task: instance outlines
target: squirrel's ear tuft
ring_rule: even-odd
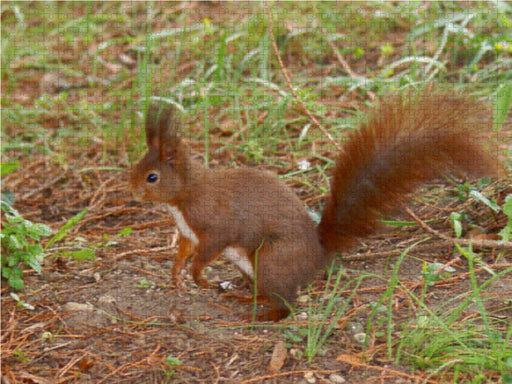
[[[179,112],[174,105],[152,99],[149,103],[145,121],[146,139],[148,148],[159,149],[162,153],[163,149],[163,146],[176,146],[180,141],[178,136],[179,116]]]

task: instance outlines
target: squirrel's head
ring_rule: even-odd
[[[170,202],[182,189],[190,171],[190,156],[178,133],[178,120],[179,113],[174,105],[153,100],[149,103],[145,121],[146,139],[148,150],[144,157],[133,168],[130,179],[130,188],[136,201],[143,201]]]

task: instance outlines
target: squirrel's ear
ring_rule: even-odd
[[[160,151],[160,161],[165,163],[175,169],[179,169],[183,168],[184,157],[182,152],[182,148],[175,145],[163,145]],[[180,140],[178,137],[178,141]]]
[[[162,147],[177,146],[179,142],[178,131],[178,117],[179,113],[173,105],[155,100],[151,100],[149,103],[145,121],[146,139],[148,148],[152,148],[160,150],[162,152],[164,148]]]

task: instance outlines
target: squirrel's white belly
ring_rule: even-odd
[[[252,264],[243,250],[235,247],[226,247],[223,251],[223,255],[232,262],[244,273],[252,279],[254,278],[254,270]],[[197,245],[199,241],[197,236],[187,223],[181,211],[175,206],[166,204],[168,211],[173,217],[181,235],[190,240],[195,245]]]
[[[188,239],[196,246],[199,242],[199,241],[196,235],[186,222],[182,213],[177,207],[169,204],[166,204],[168,210],[173,217],[178,228],[182,236]]]
[[[226,247],[223,252],[224,256],[232,262],[244,273],[252,279],[254,279],[254,272],[252,264],[243,250],[239,248],[233,247]]]

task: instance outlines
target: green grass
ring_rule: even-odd
[[[188,121],[194,124],[186,127],[194,140],[203,140],[205,161],[209,162],[211,139],[213,148],[233,147],[232,143],[215,135],[214,127],[224,127],[227,121],[240,131],[237,144],[250,161],[267,164],[275,162],[273,154],[281,146],[288,147],[296,142],[297,134],[308,121],[298,110],[276,66],[269,40],[266,15],[257,4],[248,4],[252,16],[215,22],[206,17],[188,22],[194,10],[162,17],[163,8],[142,3],[131,9],[115,3],[82,3],[80,13],[72,7],[52,3],[34,4],[13,3],[2,8],[15,9],[2,25],[4,40],[2,75],[6,81],[4,102],[9,103],[9,90],[30,69],[70,69],[91,76],[105,76],[105,61],[113,62],[117,53],[127,46],[139,61],[136,73],[119,72],[108,77],[114,85],[124,79],[133,79],[131,88],[109,88],[103,102],[85,100],[82,104],[53,106],[67,110],[74,120],[72,126],[85,126],[105,141],[103,161],[107,162],[110,150],[127,150],[134,161],[143,149],[140,118],[133,110],[143,110],[144,99],[154,94],[170,98],[183,106]],[[369,3],[341,4],[335,7],[329,3],[299,4],[284,3],[275,11],[276,38],[281,52],[292,74],[294,85],[308,106],[336,138],[343,129],[354,128],[353,112],[340,107],[324,107],[323,101],[349,97],[351,90],[363,96],[369,91],[381,94],[408,86],[420,88],[428,81],[447,82],[482,95],[492,95],[499,83],[512,79],[512,73],[502,69],[512,65],[510,54],[512,42],[509,30],[510,5],[476,3],[464,9],[445,2],[426,7],[419,3],[386,4],[379,8]],[[354,65],[359,77],[350,79],[337,65],[325,77],[316,74],[336,64],[326,38],[338,43],[340,53],[350,60],[359,56],[368,63],[365,70]],[[73,44],[96,47],[89,48],[82,68],[75,68],[62,58],[65,49],[73,50]],[[316,129],[310,129],[300,148],[294,148],[306,154],[312,144],[322,138]],[[49,16],[44,22],[26,23],[41,12]],[[189,73],[177,73],[179,65],[190,63]],[[122,120],[112,121],[111,115],[122,112]],[[102,33],[108,28],[131,33]],[[290,20],[296,21],[294,28],[286,27]],[[32,112],[41,117],[41,108]]]
[[[499,378],[508,383],[512,380],[510,373],[512,369],[512,324],[510,320],[494,314],[485,307],[485,289],[504,276],[512,272],[510,267],[499,272],[489,271],[490,276],[482,284],[477,281],[475,270],[476,255],[471,248],[457,247],[463,256],[467,258],[472,289],[464,294],[453,297],[435,309],[429,308],[424,301],[428,285],[423,285],[423,291],[419,297],[409,292],[412,299],[420,306],[421,310],[417,317],[404,327],[396,348],[396,359],[418,369],[427,369],[439,376],[452,376],[455,383],[460,378],[472,383],[487,383],[496,382]],[[504,310],[512,305],[509,299],[503,298],[503,305],[499,310]],[[475,308],[480,316],[460,316],[464,313],[475,313]]]
[[[327,283],[323,294],[318,296],[316,304],[310,303],[308,310],[308,323],[306,335],[305,355],[310,363],[318,353],[326,342],[337,325],[339,320],[344,314],[346,310],[357,291],[362,281],[371,276],[364,274],[341,285],[346,276],[340,267],[334,276],[335,267],[333,262],[328,271],[327,281],[331,283],[331,278],[335,277],[332,286]],[[351,293],[347,296],[342,296],[342,293],[350,288]]]
[[[319,196],[329,190],[328,176],[336,151],[299,108],[281,74],[271,46],[266,15],[260,2],[233,5],[232,14],[224,17],[202,15],[192,7],[170,12],[178,3],[74,2],[2,2],[2,163],[19,161],[25,165],[43,154],[66,169],[83,157],[84,150],[102,154],[100,164],[79,163],[78,167],[129,168],[144,152],[143,114],[149,97],[157,95],[173,102],[183,110],[183,134],[192,141],[207,166],[259,165],[284,171],[278,176],[299,186],[301,196]],[[271,4],[276,41],[297,93],[334,138],[342,141],[346,130],[354,129],[373,98],[408,87],[420,89],[431,82],[477,95],[493,102],[497,97],[496,130],[502,126],[510,100],[510,88],[501,85],[512,82],[512,6],[505,2],[474,2],[461,4],[449,2],[391,2],[377,3],[287,2]],[[391,295],[401,284],[395,272],[387,290],[368,317],[373,320],[379,317],[387,338],[388,356],[415,369],[427,370],[457,382],[487,382],[500,377],[503,382],[511,382],[512,352],[508,343],[512,333],[510,321],[494,317],[483,308],[482,288],[510,270],[499,272],[477,284],[471,262],[472,291],[450,300],[446,308],[429,308],[421,295],[408,294],[423,309],[397,334],[391,311]],[[40,95],[37,82],[44,73],[55,70],[107,80],[109,85],[94,84],[89,88],[52,95]],[[309,325],[307,356],[312,360],[333,329],[332,302],[323,308],[320,325]],[[357,76],[350,78],[337,61],[327,41],[332,40]],[[481,309],[478,318],[461,319],[461,313],[473,302]],[[133,69],[118,63],[121,53],[137,61]],[[296,165],[307,158],[311,168],[301,170]],[[248,14],[235,12],[237,8],[248,7]],[[386,312],[377,313],[383,304]],[[369,321],[367,334],[373,326]]]

